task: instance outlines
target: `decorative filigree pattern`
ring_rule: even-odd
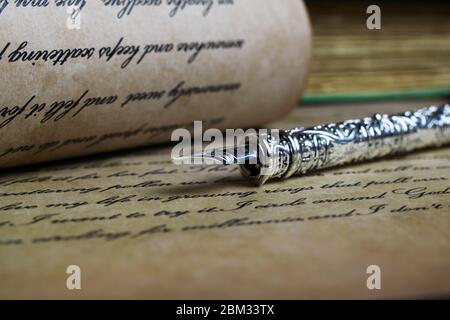
[[[378,114],[374,116],[361,119],[316,126],[312,128],[300,129],[294,129],[281,132],[281,139],[289,143],[289,151],[278,155],[285,159],[280,159],[279,163],[289,163],[288,167],[284,165],[278,169],[273,177],[280,177],[287,178],[292,175],[303,174],[314,170],[379,158],[390,155],[408,152],[418,149],[441,146],[450,143],[450,104],[439,107],[431,107],[396,115]]]

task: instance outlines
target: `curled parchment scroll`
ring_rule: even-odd
[[[65,1],[40,1],[33,3],[2,1],[0,5],[0,167],[7,167],[158,143],[169,142],[172,130],[181,127],[191,128],[193,120],[204,120],[205,127],[228,128],[256,126],[280,117],[292,109],[301,96],[310,59],[311,41],[310,27],[304,4],[298,0],[245,0],[224,1],[213,0],[200,2],[172,1],[148,1],[137,5],[132,2],[94,1],[74,1],[75,6],[68,7]]]

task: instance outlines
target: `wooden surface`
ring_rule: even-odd
[[[421,89],[425,88],[446,87],[450,89],[450,12],[450,4],[446,1],[429,1],[425,4],[418,1],[398,2],[382,1],[377,3],[381,9],[381,30],[368,30],[366,26],[366,8],[373,2],[363,1],[307,1],[314,32],[314,46],[313,61],[307,94],[323,94],[372,92]]]

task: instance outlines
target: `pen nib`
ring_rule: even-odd
[[[209,162],[212,162],[216,164],[229,165],[237,165],[249,163],[257,163],[257,152],[252,152],[244,146],[242,147],[218,148],[210,150],[206,150],[200,153],[195,153],[190,156],[175,157],[173,161],[184,163],[201,164]]]

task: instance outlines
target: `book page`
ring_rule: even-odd
[[[354,99],[363,95],[368,97],[398,95],[432,96],[433,92],[441,92],[445,93],[450,91],[450,40],[450,22],[447,18],[450,14],[450,3],[441,3],[437,6],[424,6],[419,2],[410,2],[406,11],[404,4],[397,2],[383,2],[382,7],[382,31],[369,30],[361,18],[361,12],[365,12],[369,4],[365,1],[313,1],[306,2],[314,29],[314,59],[311,69],[311,74],[305,94],[311,99],[325,99],[324,95],[331,102],[335,99],[346,97]]]
[[[204,120],[205,127],[222,128],[255,126],[283,116],[296,105],[302,93],[311,55],[311,32],[305,7],[301,0],[284,0],[130,1],[90,1],[77,0],[69,2],[75,6],[68,7],[69,1],[0,1],[0,146],[0,168],[158,143],[169,142],[171,132],[177,128],[191,128],[193,120]]]
[[[65,162],[4,172],[0,177],[0,298],[137,298],[226,299],[436,297],[450,293],[450,214],[450,150],[446,147],[378,161],[337,168],[283,181],[275,181],[258,188],[248,184],[234,167],[210,166],[178,166],[171,163],[170,148],[152,148],[139,151]],[[373,114],[373,110],[396,112],[418,107],[420,103],[398,106],[380,103],[345,107],[300,107],[284,121],[271,125],[277,127],[305,126]],[[381,269],[381,290],[369,290],[367,268],[375,265]],[[79,266],[81,290],[68,290],[68,266]]]

